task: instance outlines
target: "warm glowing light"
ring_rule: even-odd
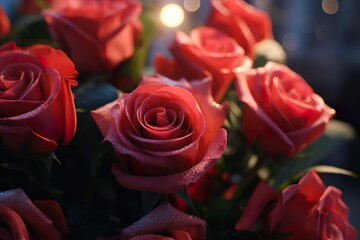
[[[338,0],[323,0],[322,3],[322,7],[325,13],[330,14],[334,14],[338,11],[339,7],[339,5]]]
[[[187,11],[191,12],[195,12],[196,11],[200,8],[201,2],[200,0],[184,0],[184,7]]]
[[[165,26],[173,28],[178,26],[183,22],[184,18],[184,12],[182,8],[179,5],[171,3],[164,6],[161,10],[160,14],[160,18],[163,23]]]

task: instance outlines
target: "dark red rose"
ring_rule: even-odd
[[[264,39],[272,38],[272,27],[271,20],[267,14],[259,10],[242,0],[211,0],[211,5],[212,5],[207,23],[207,25],[216,28],[234,38],[245,51],[246,56],[252,56],[253,48],[254,45]]]
[[[139,190],[167,193],[173,193],[186,186],[196,181],[212,167],[225,150],[226,144],[226,131],[221,128],[227,112],[227,104],[222,106],[215,103],[210,94],[211,80],[206,79],[189,83],[185,80],[179,81],[174,81],[161,76],[156,77],[144,77],[142,82],[131,94],[125,94],[118,99],[92,112],[93,117],[105,138],[105,141],[109,141],[120,158],[120,164],[114,164],[112,170],[120,184],[126,187]]]
[[[97,72],[111,70],[116,67],[119,63],[132,56],[134,51],[134,44],[143,28],[138,18],[141,12],[142,7],[141,3],[135,0],[104,0],[100,1],[94,0],[79,0],[77,1],[70,1],[53,8],[47,9],[42,12],[48,24],[50,33],[55,40],[58,41],[65,51],[71,58],[79,71],[92,72]]]
[[[213,78],[212,89],[213,98],[218,102],[222,100],[230,84],[235,77],[235,73],[239,71],[243,68],[250,68],[252,64],[250,58],[246,57],[242,48],[237,44],[235,40],[221,32],[213,28],[207,27],[200,27],[191,31],[189,36],[183,32],[178,31],[172,44],[169,48],[175,60],[169,60],[159,55],[156,57],[155,66],[157,72],[170,78],[175,79],[185,78],[189,80],[194,79],[198,79],[209,74]]]
[[[60,205],[56,202],[51,200],[37,201],[32,202],[23,191],[22,189],[15,189],[0,193],[0,239],[4,240],[19,239],[23,240],[36,239],[50,239],[57,240],[64,239],[69,232],[67,224]]]
[[[283,155],[290,156],[300,151],[321,136],[330,118],[334,116],[335,110],[326,105],[321,97],[314,93],[313,89],[309,86],[303,78],[284,65],[268,62],[265,67],[243,72],[239,74],[235,84],[239,100],[243,102],[245,106],[243,113],[243,132],[248,143],[256,145],[264,155]]]
[[[8,44],[0,47],[0,135],[3,142],[9,147],[13,149],[18,149],[25,145],[33,152],[39,154],[48,154],[55,150],[59,144],[66,144],[71,140],[74,135],[76,127],[76,115],[71,87],[76,86],[77,82],[75,80],[77,73],[71,60],[61,51],[45,45],[35,45],[29,48],[23,49],[17,48],[15,44]]]
[[[300,179],[299,183],[288,186],[281,192],[276,200],[276,191],[262,182],[256,189],[248,202],[243,214],[236,225],[235,229],[242,231],[251,231],[257,219],[262,215],[263,229],[262,234],[265,239],[278,239],[279,236],[284,236],[288,240],[307,239],[312,240],[325,239],[356,240],[357,232],[348,222],[348,215],[349,211],[347,206],[341,199],[341,191],[333,186],[326,187],[320,178],[314,171],[310,171]]]

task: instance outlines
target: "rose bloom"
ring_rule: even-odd
[[[261,153],[269,156],[280,155],[290,156],[298,152],[317,139],[323,132],[330,118],[334,116],[335,110],[326,105],[321,97],[314,93],[313,89],[309,86],[303,78],[284,65],[269,62],[262,68],[255,69],[238,74],[238,78],[235,83],[237,93],[239,100],[245,104],[243,114],[243,132],[248,143],[253,144],[258,147]]]
[[[4,240],[19,239],[23,240],[36,239],[48,239],[57,240],[64,239],[69,232],[66,220],[62,212],[61,206],[56,201],[50,200],[40,200],[32,202],[24,192],[22,189],[14,189],[0,193],[0,219],[1,224],[0,229],[0,239]]]
[[[110,239],[129,240],[199,240],[206,240],[206,223],[205,221],[194,216],[188,215],[176,209],[166,202],[154,209],[148,214],[138,221],[122,230],[119,237],[108,238]],[[101,238],[98,240],[102,240],[106,238]]]
[[[138,18],[141,12],[142,4],[135,0],[103,0],[99,1],[95,0],[78,0],[76,1],[68,1],[55,7],[45,10],[42,12],[48,25],[50,33],[52,36],[70,56],[79,71],[92,72],[108,71],[113,69],[120,63],[134,54],[134,44],[143,28]]]
[[[265,12],[259,10],[242,0],[211,0],[211,10],[206,25],[219,29],[235,39],[244,50],[246,55],[251,56],[252,54],[253,46],[258,42],[264,39],[273,38],[272,33],[272,27],[271,20]]]
[[[25,146],[32,152],[38,154],[48,154],[55,150],[59,144],[66,144],[71,140],[74,135],[76,127],[76,115],[73,95],[70,88],[77,85],[76,79],[77,73],[71,60],[61,51],[45,45],[37,45],[24,49],[17,48],[13,42],[0,47],[0,136],[3,142],[10,148],[15,150]]]
[[[191,31],[189,36],[180,30],[175,34],[175,38],[172,44],[169,48],[175,60],[169,60],[160,55],[155,58],[155,67],[157,72],[170,78],[175,79],[185,78],[189,80],[196,79],[207,74],[211,75],[213,79],[212,92],[214,98],[217,102],[221,101],[233,79],[235,78],[235,73],[239,71],[243,68],[251,68],[252,62],[249,57],[244,56],[244,50],[237,44],[235,40],[221,32],[213,28],[207,27],[200,27]]]
[[[127,188],[164,193],[174,193],[191,183],[195,182],[209,170],[221,156],[226,146],[226,133],[225,129],[220,128],[226,118],[227,104],[219,105],[215,103],[210,94],[211,82],[209,78],[189,83],[185,80],[174,81],[161,76],[156,77],[144,77],[141,84],[130,94],[124,94],[118,99],[92,112],[93,117],[104,136],[104,140],[110,142],[120,159],[119,163],[113,165],[112,170],[119,183]]]
[[[6,35],[10,32],[10,21],[6,13],[1,5],[0,6],[0,37],[2,37]]]
[[[263,214],[262,219],[264,229],[262,236],[266,239],[277,239],[281,236],[288,240],[307,239],[311,240],[326,239],[353,240],[357,239],[357,231],[348,223],[348,208],[341,199],[341,191],[333,186],[326,187],[320,178],[314,171],[310,171],[300,179],[299,183],[291,185],[285,188],[277,199],[273,204],[274,195],[279,195],[274,189],[270,190],[270,186],[262,183],[256,188],[235,228],[240,231],[251,231],[254,224],[259,216]]]

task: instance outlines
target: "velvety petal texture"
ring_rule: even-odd
[[[119,164],[114,164],[112,170],[119,183],[126,187],[139,190],[167,193],[173,193],[186,186],[196,181],[210,169],[221,156],[226,146],[226,131],[220,127],[226,118],[227,104],[219,105],[214,102],[211,97],[199,92],[200,88],[194,87],[186,81],[174,81],[161,76],[157,77],[144,77],[143,81],[132,93],[123,95],[118,99],[92,112],[93,117],[102,133],[105,141],[109,141],[120,158]],[[206,93],[210,92],[210,86],[207,78],[197,84],[202,84]]]
[[[74,62],[79,71],[94,72],[106,71],[111,70],[121,62],[133,55],[134,51],[134,46],[139,34],[142,30],[142,26],[138,18],[142,10],[142,6],[140,2],[135,0],[103,0],[99,1],[95,0],[80,0],[76,1],[68,1],[43,11],[42,13],[47,21],[50,33],[55,40],[58,41]]]
[[[46,207],[39,208],[29,199],[22,189],[14,189],[0,193],[0,220],[1,224],[0,231],[0,238],[6,240],[12,240],[47,239],[52,239],[57,240],[63,239],[68,233],[68,227],[60,206],[57,202],[50,200],[41,201],[41,205]]]
[[[253,47],[257,42],[268,38],[272,39],[272,26],[270,17],[264,12],[255,8],[249,4],[242,0],[211,0],[211,10],[207,21],[207,25],[216,28],[234,38],[244,50],[247,56],[252,56]]]
[[[288,186],[279,194],[264,183],[260,183],[252,195],[244,210],[244,214],[240,218],[235,228],[240,231],[252,231],[257,219],[262,217],[263,227],[263,239],[279,239],[275,236],[287,236],[283,239],[292,240],[308,239],[314,240],[323,239],[352,240],[357,239],[357,232],[348,221],[348,215],[349,211],[347,206],[341,199],[341,191],[333,186],[326,187],[318,175],[314,171],[310,171],[301,178],[299,183]]]
[[[164,203],[152,211],[143,218],[122,230],[120,237],[121,240],[155,240],[159,239],[166,240],[205,240],[206,236],[205,232],[206,228],[206,222],[194,216],[188,215],[174,208],[168,203]],[[163,235],[165,232],[166,236]]]
[[[321,136],[328,122],[335,115],[335,110],[326,105],[321,97],[314,93],[312,89],[303,78],[284,65],[270,62],[262,68],[255,69],[238,73],[235,85],[239,100],[243,102],[245,106],[243,113],[243,130],[246,140],[251,144],[255,144],[263,154],[272,156],[277,155],[291,156],[301,150]]]
[[[175,39],[169,48],[175,60],[167,59],[160,55],[157,56],[155,62],[156,71],[161,74],[173,79],[178,79],[185,78],[189,80],[202,78],[208,74],[213,78],[212,87],[212,93],[215,100],[218,101],[222,100],[228,88],[235,76],[235,73],[239,71],[243,68],[250,68],[252,65],[252,61],[244,55],[244,50],[237,44],[235,40],[218,30],[208,27],[200,27],[192,30],[189,36],[182,31],[178,31],[175,35]]]
[[[25,49],[17,48],[15,44],[11,43],[1,47],[0,52],[0,135],[3,142],[11,148],[16,150],[25,145],[32,152],[38,154],[48,154],[55,150],[59,144],[66,144],[71,140],[74,135],[76,127],[76,115],[73,96],[71,88],[77,85],[76,79],[77,73],[71,60],[61,51],[45,45],[35,45]]]

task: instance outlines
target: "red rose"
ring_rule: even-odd
[[[174,208],[168,203],[163,203],[143,218],[122,230],[121,235],[115,239],[128,240],[185,240],[183,239],[192,240],[206,240],[206,222],[194,216],[188,215]]]
[[[22,189],[15,189],[0,193],[0,217],[1,221],[0,232],[0,239],[6,240],[7,239],[19,239],[23,240],[36,239],[47,239],[58,240],[63,239],[69,232],[67,224],[60,205],[56,202],[51,200],[37,201],[32,202],[23,191]]]
[[[255,44],[260,41],[267,38],[272,38],[272,27],[271,20],[267,14],[253,7],[242,0],[211,0],[212,7],[210,13],[207,23],[207,25],[218,29],[224,32],[235,39],[244,50],[246,55],[251,56],[252,54],[252,49]]]
[[[27,49],[19,49],[13,43],[2,46],[0,49],[0,136],[4,143],[13,149],[18,149],[25,144],[33,152],[39,154],[46,154],[50,153],[56,149],[58,144],[67,144],[72,138],[75,132],[76,126],[76,115],[71,87],[76,86],[77,82],[75,80],[77,73],[72,62],[62,51],[53,49],[49,46],[43,45],[35,45]]]
[[[213,28],[205,27],[200,27],[191,31],[189,37],[183,32],[179,31],[176,33],[174,41],[170,48],[170,50],[174,57],[174,60],[167,60],[161,56],[157,56],[155,66],[157,72],[173,79],[185,78],[188,79],[199,79],[199,77],[206,75],[206,72],[210,73],[213,79],[212,93],[214,97],[215,101],[221,101],[224,96],[236,73],[242,68],[251,68],[252,62],[248,57],[244,56],[244,51],[233,39],[221,32]]]
[[[59,42],[64,49],[70,56],[79,71],[96,72],[113,69],[121,62],[133,55],[134,49],[134,43],[141,30],[142,26],[138,18],[141,12],[141,3],[135,0],[104,0],[100,1],[94,0],[87,1],[84,0],[80,1],[69,1],[55,8],[44,10],[43,13],[48,24],[50,33],[55,40]]]
[[[341,191],[333,186],[326,187],[317,174],[313,170],[301,178],[298,184],[294,184],[289,186],[283,190],[279,198],[274,204],[270,205],[270,209],[264,212],[263,220],[264,228],[264,239],[272,239],[278,236],[286,236],[287,240],[304,239],[312,239],[314,240],[323,239],[356,240],[357,231],[348,223],[348,208],[341,199]],[[244,210],[244,214],[240,219],[235,228],[241,231],[250,231],[260,214],[262,210],[265,209],[266,205],[272,201],[274,195],[265,184],[261,183],[256,189]]]
[[[245,103],[245,107],[243,113],[243,132],[247,141],[251,144],[255,144],[264,155],[285,155],[290,156],[299,151],[318,138],[323,132],[330,118],[334,117],[335,111],[326,105],[321,97],[315,94],[312,89],[303,78],[284,65],[268,62],[265,67],[256,69],[238,74],[238,78],[235,84],[239,100]]]
[[[10,21],[6,13],[1,5],[0,6],[0,37],[2,37],[6,35],[10,32]]]
[[[189,83],[184,80],[175,82],[159,75],[159,77],[144,77],[143,81],[132,93],[123,95],[119,99],[92,112],[94,118],[106,140],[110,142],[120,158],[121,167],[114,163],[112,170],[120,184],[132,189],[166,193],[174,193],[191,183],[195,182],[211,168],[222,154],[226,146],[226,131],[220,128],[226,117],[227,105],[220,106],[213,101],[210,94],[210,79]]]

